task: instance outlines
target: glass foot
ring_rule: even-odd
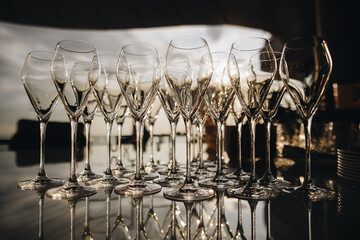
[[[134,180],[130,183],[116,186],[114,190],[115,193],[120,195],[124,195],[127,197],[139,197],[156,194],[156,193],[160,192],[162,188],[160,185],[152,183],[148,183],[142,180]]]
[[[162,186],[163,187],[179,187],[183,185],[184,183],[184,177],[181,175],[177,173],[175,174],[169,174],[168,176],[159,178],[154,180],[154,182]]]
[[[246,185],[241,187],[235,188],[229,188],[227,191],[230,196],[241,199],[248,200],[266,200],[273,199],[277,197],[278,197],[279,193],[280,192],[275,189],[271,189],[273,188],[261,186],[258,182],[251,182],[249,181]]]
[[[191,177],[194,179],[199,180],[203,180],[209,178],[213,178],[215,175],[215,173],[207,170],[204,168],[198,168],[196,171],[191,173]]]
[[[168,175],[171,170],[172,169],[168,168],[166,169],[162,169],[157,171],[158,174],[163,175]],[[178,174],[183,174],[184,176],[186,172],[187,171],[179,167],[177,167],[176,170]]]
[[[283,189],[285,187],[290,186],[291,183],[288,181],[280,179],[275,178],[272,174],[266,174],[268,175],[264,175],[262,178],[258,180],[259,184],[263,186],[273,188],[279,190]]]
[[[250,173],[246,172],[241,169],[236,169],[235,171],[231,173],[226,175],[226,178],[230,179],[234,179],[242,181],[246,181],[249,180],[250,176]]]
[[[51,188],[61,186],[63,185],[65,181],[62,179],[57,178],[53,178],[51,179],[45,176],[38,176],[33,179],[25,180],[24,180],[17,183],[17,187],[22,190],[26,190],[45,191]]]
[[[106,190],[109,190],[114,188],[118,185],[122,184],[126,184],[130,182],[128,179],[114,177],[113,175],[104,175],[103,177],[89,182],[89,185]]]
[[[329,201],[335,199],[336,195],[336,192],[332,190],[328,189],[321,188],[311,183],[303,184],[303,185],[295,187],[291,187],[291,186],[283,188],[282,191],[283,195],[288,197],[300,199],[305,200],[312,202],[323,201]]]
[[[186,183],[181,187],[176,189],[172,189],[164,190],[164,197],[170,200],[174,201],[189,202],[202,201],[210,199],[214,197],[214,192],[213,190],[209,188],[197,187],[193,184],[191,183]]]
[[[144,181],[153,181],[154,179],[159,178],[159,174],[155,173],[147,172],[143,170],[141,170],[141,176]],[[133,181],[135,176],[135,172],[131,172],[133,173],[128,173],[123,175],[124,178],[127,178],[131,180],[132,181]]]
[[[58,200],[76,200],[80,198],[87,197],[93,195],[97,193],[97,189],[95,187],[87,186],[83,186],[78,183],[78,182],[69,182],[64,185],[63,186],[49,189],[46,192],[46,196],[53,199]]]
[[[85,169],[84,171],[79,174],[77,174],[77,179],[80,183],[84,183],[86,185],[88,184],[86,183],[92,180],[97,179],[102,177],[102,175],[94,173],[92,170],[87,170]]]
[[[219,175],[221,176],[217,176],[211,179],[207,179],[199,181],[199,186],[203,187],[212,188],[215,190],[225,190],[231,187],[239,186],[241,184],[237,181],[235,181],[227,179],[224,175]]]
[[[134,173],[135,171],[134,169],[126,168],[128,167],[120,166],[119,165],[113,169],[112,170],[112,174],[113,172],[114,176],[121,178],[125,176],[123,175],[130,173]]]

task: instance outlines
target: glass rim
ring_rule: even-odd
[[[268,45],[270,44],[270,40],[266,38],[262,37],[253,36],[251,37],[243,37],[238,39],[232,44],[231,48],[234,49],[241,51],[252,51],[260,49],[263,49],[264,46],[262,46],[258,48],[244,49],[242,49],[236,46],[240,41],[247,39],[254,39],[261,40],[267,43],[265,44]]]
[[[150,44],[142,43],[129,43],[131,44],[126,44],[126,45],[122,47],[121,51],[121,55],[123,53],[129,54],[127,55],[138,56],[147,56],[154,55],[154,54],[158,55],[158,52],[156,47]],[[145,47],[149,49],[152,48],[153,51],[149,51],[145,52],[137,51],[140,53],[137,53],[129,52],[127,49],[132,46],[140,46]]]
[[[61,60],[63,60],[63,56],[60,54],[56,53],[46,50],[33,50],[28,53],[28,57],[30,57],[36,60],[43,61],[48,61],[50,62],[56,60],[56,61]],[[44,56],[47,54],[49,54],[49,58],[45,57],[41,57]],[[54,57],[57,56],[56,58]]]
[[[284,49],[299,50],[307,49],[311,48],[315,48],[320,45],[327,42],[323,39],[323,37],[315,35],[308,35],[306,36],[301,36],[290,39],[289,41],[284,44]],[[298,42],[300,42],[301,41],[306,41],[307,44],[302,46],[297,46]]]
[[[199,49],[208,45],[206,40],[204,38],[196,36],[190,35],[186,35],[182,36],[179,36],[172,39],[169,44],[171,46],[174,48],[178,49],[189,50]],[[199,46],[191,47],[181,47],[176,45],[178,44],[175,44],[176,41],[180,39],[186,39],[186,38],[190,39],[191,38],[199,40],[203,43],[198,45]]]
[[[65,39],[66,40],[62,40],[57,43],[57,47],[58,47],[63,50],[70,52],[79,53],[90,53],[96,51],[96,49],[95,45],[83,40],[79,40]],[[79,50],[72,50],[71,48],[67,48],[63,46],[63,45],[68,42],[75,42],[88,45],[86,46],[90,49],[81,51]]]

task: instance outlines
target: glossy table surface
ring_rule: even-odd
[[[84,232],[90,232],[94,239],[106,239],[111,236],[115,239],[135,239],[137,226],[140,221],[149,239],[163,239],[170,226],[172,202],[163,198],[163,191],[151,197],[146,195],[140,203],[131,198],[121,197],[114,193],[107,195],[101,190],[96,194],[87,199],[79,199],[75,204],[62,200],[54,200],[44,197],[42,202],[42,196],[33,191],[21,191],[15,186],[18,181],[34,177],[38,169],[38,163],[22,164],[18,157],[37,155],[37,149],[30,150],[25,154],[18,151],[10,151],[7,145],[0,145],[0,152],[0,229],[1,239],[38,239],[40,234],[43,239],[82,239]],[[302,201],[295,199],[275,199],[268,202],[258,202],[255,212],[255,227],[256,239],[311,239],[345,239],[352,239],[357,232],[360,197],[358,183],[342,180],[336,176],[336,164],[315,164],[312,165],[315,184],[332,188],[338,193],[336,199],[328,202],[318,202],[308,205]],[[221,195],[205,202],[193,204],[191,215],[191,232],[194,237],[202,212],[204,226],[209,237],[214,237],[218,223],[218,215],[222,216],[221,224],[223,233],[222,239],[227,239],[226,234],[233,237],[240,222],[243,232],[243,236],[251,240],[251,212],[248,201],[232,198]],[[106,147],[103,143],[99,142],[92,145],[91,156],[91,165],[94,172],[103,173],[105,164]],[[57,162],[48,162],[45,167],[48,176],[66,179],[69,173],[69,162],[64,160]],[[183,203],[175,203],[177,224],[179,230],[186,236],[186,223],[185,208]],[[162,140],[155,152],[155,158],[161,161],[167,161],[168,149],[167,141]],[[303,168],[303,162],[299,161],[289,169],[281,168],[282,176],[301,175]],[[119,212],[131,238],[125,237],[121,233],[121,228],[119,222]],[[180,136],[177,143],[179,157],[184,151],[184,137]],[[124,145],[126,152],[123,156],[133,160],[133,147]],[[80,160],[77,164],[77,172],[82,171],[85,162]],[[217,211],[217,206],[223,203],[222,211]],[[146,160],[148,154],[148,148],[143,155]],[[126,158],[123,162],[130,165]],[[88,221],[87,228],[85,222],[86,216]],[[52,149],[61,153],[61,149]],[[71,212],[75,218],[71,221]],[[159,138],[155,138],[155,142],[159,142]],[[113,156],[117,154],[114,148]],[[136,221],[140,214],[141,218]]]

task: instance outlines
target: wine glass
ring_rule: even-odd
[[[125,174],[134,172],[135,171],[131,169],[124,166],[123,162],[122,149],[122,129],[126,118],[129,114],[128,108],[124,97],[122,100],[120,103],[116,116],[116,121],[118,132],[118,142],[119,154],[118,158],[117,163],[113,170],[113,174],[115,174],[115,176],[121,177]]]
[[[333,64],[329,50],[326,41],[320,37],[316,36],[307,36],[293,39],[287,42],[284,46],[280,63],[280,75],[285,85],[287,90],[296,106],[299,114],[303,121],[305,133],[305,172],[304,181],[300,187],[285,190],[285,192],[290,192],[295,196],[307,198],[311,201],[329,200],[335,198],[335,192],[330,190],[321,188],[317,186],[312,182],[311,171],[311,125],[313,117],[324,93],[331,73]]]
[[[175,99],[185,123],[186,139],[186,176],[184,184],[179,188],[172,189],[164,193],[165,198],[176,201],[198,201],[212,198],[214,194],[213,190],[206,188],[195,186],[191,176],[191,143],[192,123],[200,106],[212,75],[212,61],[209,49],[206,40],[198,37],[188,36],[182,36],[171,40],[167,50],[165,62],[165,76],[174,95]],[[201,61],[203,54],[209,54],[207,61]]]
[[[117,69],[117,78],[121,88],[122,92],[125,97],[127,104],[135,122],[136,132],[136,166],[135,175],[130,184],[120,185],[115,188],[115,192],[119,194],[123,194],[131,196],[139,196],[155,194],[161,190],[161,185],[150,183],[146,183],[141,176],[141,166],[140,166],[143,154],[141,145],[142,137],[142,131],[145,118],[156,96],[161,78],[161,66],[156,48],[150,45],[144,44],[130,44],[123,47],[118,60]]]
[[[24,180],[17,183],[17,187],[22,190],[29,190],[44,191],[49,188],[63,185],[65,180],[54,178],[55,179],[48,178],[45,172],[45,145],[46,129],[49,119],[53,112],[58,101],[58,94],[52,82],[50,71],[50,68],[53,56],[53,52],[41,51],[31,51],[27,56],[24,63],[21,75],[23,85],[40,123],[40,164],[38,173],[35,178],[28,180]],[[64,60],[62,56],[57,53],[54,57],[54,65],[59,69],[64,68]]]
[[[211,55],[213,59],[213,68],[214,70],[208,87],[204,99],[209,110],[210,114],[215,121],[217,130],[217,161],[216,174],[211,180],[200,180],[198,185],[210,187],[217,189],[224,189],[238,184],[238,182],[227,178],[223,172],[222,164],[224,139],[222,128],[224,127],[224,123],[227,117],[234,98],[234,91],[231,85],[228,72],[234,70],[230,68],[237,68],[236,64],[228,64],[228,61],[232,63],[236,62],[234,55],[224,52],[213,52]],[[209,55],[203,55],[203,61],[209,61],[206,59]]]
[[[112,234],[111,234],[114,239],[128,239],[130,240],[131,238],[127,225],[124,223],[124,219],[122,213],[122,208],[121,204],[122,198],[121,200],[121,195],[118,195],[118,212],[115,223],[112,230]]]
[[[171,149],[170,164],[171,164],[167,170],[167,176],[159,178],[154,180],[154,182],[159,184],[164,187],[173,187],[180,186],[183,182],[183,178],[181,174],[178,170],[176,162],[176,129],[180,114],[179,109],[174,99],[174,95],[170,89],[168,84],[165,78],[162,78],[158,92],[158,96],[161,102],[166,115],[169,121],[171,128],[170,137],[171,135]]]
[[[93,92],[90,96],[90,97],[82,115],[83,120],[85,125],[86,146],[85,147],[85,166],[83,172],[81,172],[78,176],[78,181],[82,182],[86,184],[87,184],[88,181],[102,177],[102,175],[94,173],[91,168],[90,163],[90,142],[91,125],[93,121],[96,112],[98,108],[98,102]]]
[[[234,179],[238,180],[239,182],[243,182],[249,179],[249,174],[243,170],[242,159],[242,143],[241,145],[242,137],[242,130],[244,119],[246,116],[240,103],[238,98],[236,97],[235,97],[232,104],[231,103],[230,111],[232,115],[236,125],[237,133],[237,149],[238,149],[237,153],[238,157],[235,170],[231,173],[226,175],[227,178]]]
[[[157,95],[150,109],[146,118],[146,122],[148,123],[150,138],[150,157],[149,161],[146,165],[145,170],[149,172],[155,172],[159,169],[163,169],[164,167],[155,163],[154,156],[154,141],[153,143],[154,135],[154,126],[157,119],[159,115],[160,110],[162,106],[162,104],[158,96]]]
[[[151,239],[155,239],[163,236],[164,232],[160,225],[159,220],[155,211],[154,210],[153,195],[150,195],[150,204],[148,213],[146,218],[144,222],[144,228],[146,232],[148,237]]]
[[[209,115],[209,110],[207,105],[205,101],[203,101],[196,115],[197,122],[199,131],[198,132],[198,139],[199,159],[199,163],[198,167],[194,173],[192,177],[198,180],[205,180],[203,179],[214,177],[214,173],[213,172],[206,169],[205,166],[203,156],[203,143],[204,127]]]
[[[167,231],[165,234],[164,240],[177,240],[177,239],[181,240],[185,240],[185,237],[182,229],[180,225],[179,224],[177,217],[177,212],[179,212],[179,211],[176,205],[175,201],[172,201],[170,212],[170,223]]]
[[[265,171],[261,179],[259,179],[260,184],[267,186],[269,186],[273,188],[280,189],[290,184],[291,183],[285,180],[277,179],[273,176],[270,167],[271,158],[270,149],[270,143],[272,120],[275,115],[276,115],[281,101],[285,92],[285,86],[283,83],[277,70],[275,77],[267,95],[265,101],[263,105],[260,113],[264,121],[264,125],[266,126],[266,160]],[[275,58],[276,58],[277,66],[280,64],[281,52],[274,52]],[[264,53],[261,51],[260,55]]]
[[[242,219],[242,204],[240,199],[238,199],[238,211],[237,226],[234,235],[233,239],[236,240],[246,240],[246,239],[243,228]]]
[[[229,58],[229,66],[235,65],[239,68],[231,68],[229,72],[232,85],[233,85],[235,92],[249,120],[251,147],[250,153],[251,167],[251,171],[249,179],[245,186],[228,189],[228,193],[232,196],[244,199],[251,199],[264,200],[270,198],[275,197],[276,191],[268,187],[261,186],[256,179],[255,168],[255,138],[256,122],[259,116],[260,111],[270,88],[277,70],[276,60],[270,43],[267,39],[261,38],[247,38],[236,41],[231,48],[231,53],[236,57],[233,59]],[[255,55],[260,52],[264,54]]]
[[[48,197],[56,199],[72,199],[84,197],[92,195],[97,192],[96,188],[88,186],[83,186],[78,183],[76,175],[76,145],[78,121],[84,110],[89,98],[93,91],[100,74],[100,66],[97,51],[94,45],[80,40],[61,40],[56,46],[51,67],[51,75],[70,121],[71,127],[71,158],[70,175],[66,184],[60,187],[49,189],[46,194]],[[59,67],[55,62],[57,54],[61,54],[64,58],[66,65]]]
[[[95,96],[97,97],[99,106],[105,121],[106,127],[107,151],[106,164],[106,168],[105,173],[102,178],[92,181],[92,185],[93,184],[99,187],[103,187],[108,188],[112,186],[113,187],[120,184],[124,184],[130,182],[126,179],[118,178],[112,174],[111,165],[111,136],[112,126],[114,121],[116,117],[117,110],[123,96],[122,96],[120,87],[116,77],[116,73],[117,55],[106,53],[99,55],[101,66],[101,74],[99,79],[95,88]]]

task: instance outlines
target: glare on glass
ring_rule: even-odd
[[[45,51],[32,51],[27,56],[24,63],[21,75],[22,83],[40,123],[40,164],[37,176],[33,179],[21,181],[17,184],[17,187],[22,190],[29,190],[44,191],[49,188],[59,186],[63,184],[65,180],[59,179],[55,179],[48,178],[45,172],[45,147],[46,127],[58,101],[58,94],[51,79],[50,68],[54,53]],[[58,54],[54,56],[54,64],[58,70],[64,68],[64,60],[62,56]]]

